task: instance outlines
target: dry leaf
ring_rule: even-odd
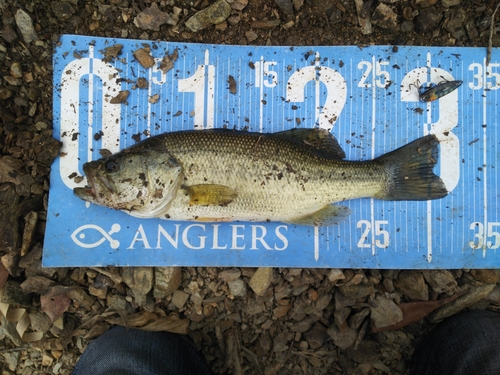
[[[61,294],[56,288],[51,288],[51,290],[46,294],[40,296],[41,310],[49,316],[53,322],[63,315],[64,313],[69,307],[71,303],[71,299],[65,294]]]

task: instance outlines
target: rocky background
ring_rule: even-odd
[[[189,335],[217,374],[407,374],[413,348],[435,323],[464,309],[500,309],[499,273],[494,270],[439,270],[435,271],[383,270],[211,268],[42,268],[41,263],[51,162],[59,155],[60,143],[52,138],[52,50],[61,33],[152,40],[249,45],[354,45],[383,44],[486,47],[500,45],[500,35],[493,26],[499,23],[498,1],[488,0],[189,0],[75,0],[61,1],[39,0],[0,0],[0,286],[3,290],[0,299],[0,374],[69,374],[88,343],[115,324],[150,330],[166,330]]]

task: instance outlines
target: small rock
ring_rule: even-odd
[[[160,11],[156,3],[153,3],[150,8],[146,8],[143,12],[139,13],[134,20],[134,24],[139,28],[145,30],[159,30],[160,26],[164,24],[168,24],[173,26],[177,24],[177,20],[176,20],[170,15],[166,12]]]
[[[59,20],[64,21],[68,20],[75,12],[75,10],[71,3],[67,1],[57,1],[51,3],[51,7],[54,13]]]
[[[31,324],[31,328],[36,331],[45,333],[49,331],[52,325],[52,321],[48,315],[42,312],[38,311],[29,314]]]
[[[130,93],[128,90],[122,90],[114,97],[110,99],[110,103],[112,104],[116,104],[125,103]]]
[[[426,8],[421,10],[416,18],[415,23],[415,28],[418,33],[423,33],[434,30],[439,24],[439,23],[443,17],[443,13],[434,7],[429,7],[431,8]]]
[[[356,362],[361,363],[374,363],[379,360],[380,346],[377,342],[369,340],[362,340],[356,349],[353,348],[349,348],[346,353],[348,356],[350,358]]]
[[[247,293],[247,288],[246,284],[243,279],[239,278],[237,279],[232,281],[228,283],[229,288],[232,295],[236,297],[242,297],[246,295]]]
[[[51,366],[53,362],[54,358],[53,358],[47,354],[43,354],[42,357],[41,365],[44,366]]]
[[[449,303],[444,305],[430,316],[430,321],[434,323],[438,322],[461,311],[466,308],[478,302],[490,294],[493,289],[495,288],[495,284],[487,284],[489,285],[484,285],[473,287],[464,295]]]
[[[250,279],[249,285],[255,293],[259,296],[264,294],[270,285],[272,280],[273,274],[273,268],[258,268],[257,270]]]
[[[11,96],[12,98],[12,91],[6,88],[2,87],[0,89],[0,100],[5,100],[10,98]]]
[[[411,299],[424,300],[428,300],[428,287],[424,280],[422,273],[417,271],[401,271],[398,276],[393,285],[403,294],[407,296]]]
[[[182,267],[156,267],[155,270],[155,282],[153,296],[159,299],[164,299],[176,291],[179,287],[181,283],[182,279]]]
[[[231,268],[233,269],[228,269],[220,272],[218,275],[218,277],[226,282],[230,282],[235,280],[239,278],[241,275],[241,270],[236,268]]]
[[[334,297],[335,309],[339,310],[345,307],[352,306],[356,303],[356,298],[355,298],[351,296],[346,296],[337,289],[334,294],[335,298]]]
[[[392,300],[387,298],[383,295],[377,294],[373,302],[375,306],[371,308],[371,318],[375,326],[379,328],[389,326],[397,323],[403,320],[403,313],[399,307]]]
[[[405,20],[401,23],[400,28],[401,32],[409,32],[413,31],[415,27],[413,22],[406,20]]]
[[[372,15],[371,20],[372,23],[382,28],[390,30],[395,30],[397,27],[397,14],[388,6],[381,2],[376,8]]]
[[[339,328],[342,327],[347,319],[351,312],[351,308],[350,307],[346,307],[340,310],[335,310],[334,315],[334,320],[336,324]]]
[[[187,301],[189,297],[189,294],[184,292],[180,290],[176,290],[173,295],[172,298],[172,302],[178,309],[182,309]]]
[[[426,270],[422,272],[426,281],[436,293],[443,293],[452,294],[459,289],[456,281],[454,277],[450,271],[446,270]]]
[[[231,11],[231,6],[224,0],[218,0],[218,1],[206,8],[198,12],[185,22],[186,27],[193,32],[197,32],[206,28],[214,24],[220,23],[227,19],[230,15]]]
[[[21,9],[18,9],[15,15],[16,24],[22,36],[24,41],[28,44],[38,39],[36,32],[33,26],[33,22],[30,16],[25,12]]]
[[[107,296],[108,288],[107,286],[100,286],[98,287],[93,284],[91,285],[89,285],[89,294],[90,294],[100,299],[101,299],[105,300]]]
[[[11,44],[17,40],[18,38],[18,36],[14,29],[11,25],[5,25],[2,30],[2,36],[4,40]]]
[[[310,349],[316,350],[322,347],[324,343],[324,341],[328,336],[326,328],[322,325],[318,324],[314,324],[312,328],[304,333],[304,337]]]
[[[328,272],[327,276],[329,280],[332,284],[335,284],[338,280],[342,280],[345,279],[344,273],[343,273],[341,269],[332,269]]]
[[[441,0],[442,5],[446,8],[454,6],[460,5],[461,1],[462,0]]]
[[[285,15],[289,18],[295,17],[294,16],[294,8],[291,0],[274,0],[275,3]]]
[[[141,65],[141,66],[145,68],[149,68],[153,66],[155,63],[154,59],[150,54],[150,52],[148,48],[141,48],[133,52],[133,54],[136,59]]]
[[[4,352],[6,353],[2,353],[2,355],[5,361],[4,363],[7,368],[11,371],[14,372],[16,369],[18,365],[19,355],[20,357],[20,352]]]
[[[273,310],[273,316],[277,318],[281,318],[285,316],[292,307],[293,306],[290,302],[289,304],[281,306],[279,306],[274,309]]]
[[[272,29],[280,25],[280,20],[274,19],[272,20],[261,20],[253,21],[251,25],[252,25],[252,28],[257,29]]]
[[[13,280],[7,280],[4,285],[4,289],[0,301],[2,303],[24,307],[31,307],[32,299],[30,294],[24,294],[19,283]]]
[[[22,69],[20,63],[16,62],[13,62],[10,68],[10,74],[15,78],[22,78]]]
[[[465,30],[467,34],[468,38],[472,40],[478,37],[479,33],[475,23],[475,20],[473,19],[468,19],[465,25]]]
[[[340,330],[336,325],[332,325],[327,331],[327,333],[332,339],[334,344],[342,349],[346,349],[353,345],[355,342],[358,334],[357,331],[349,327],[344,328],[346,329]]]
[[[231,3],[232,10],[233,9],[238,11],[242,11],[248,4],[248,0],[236,0]]]
[[[374,288],[373,284],[369,283],[365,284],[360,284],[342,285],[338,286],[339,289],[342,294],[347,297],[356,299],[363,298],[373,293],[374,289]]]
[[[467,14],[465,10],[461,8],[452,8],[447,12],[445,20],[443,24],[443,28],[451,34],[453,38],[458,39],[465,36],[464,24],[467,18]]]
[[[361,325],[365,319],[370,313],[370,308],[366,308],[352,315],[349,319],[349,326],[352,328],[357,330]]]
[[[250,31],[245,32],[245,35],[247,39],[248,43],[250,43],[258,39],[258,35],[252,30],[248,30]]]

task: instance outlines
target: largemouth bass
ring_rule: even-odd
[[[330,225],[345,219],[351,213],[348,208],[331,204],[351,199],[369,197],[386,200],[426,200],[443,198],[448,193],[443,182],[432,170],[438,159],[438,140],[432,135],[420,138],[396,150],[369,161],[344,161],[345,154],[334,137],[329,132],[317,129],[295,129],[271,134],[220,129],[164,133],[144,140],[115,154],[84,164],[83,168],[89,186],[74,189],[74,193],[83,200],[99,205],[122,210],[136,217],[204,221],[276,221],[305,225]]]

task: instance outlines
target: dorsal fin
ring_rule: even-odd
[[[332,159],[344,159],[346,155],[336,139],[329,131],[319,128],[295,128],[275,133],[273,135],[293,140],[307,145],[325,154]]]

